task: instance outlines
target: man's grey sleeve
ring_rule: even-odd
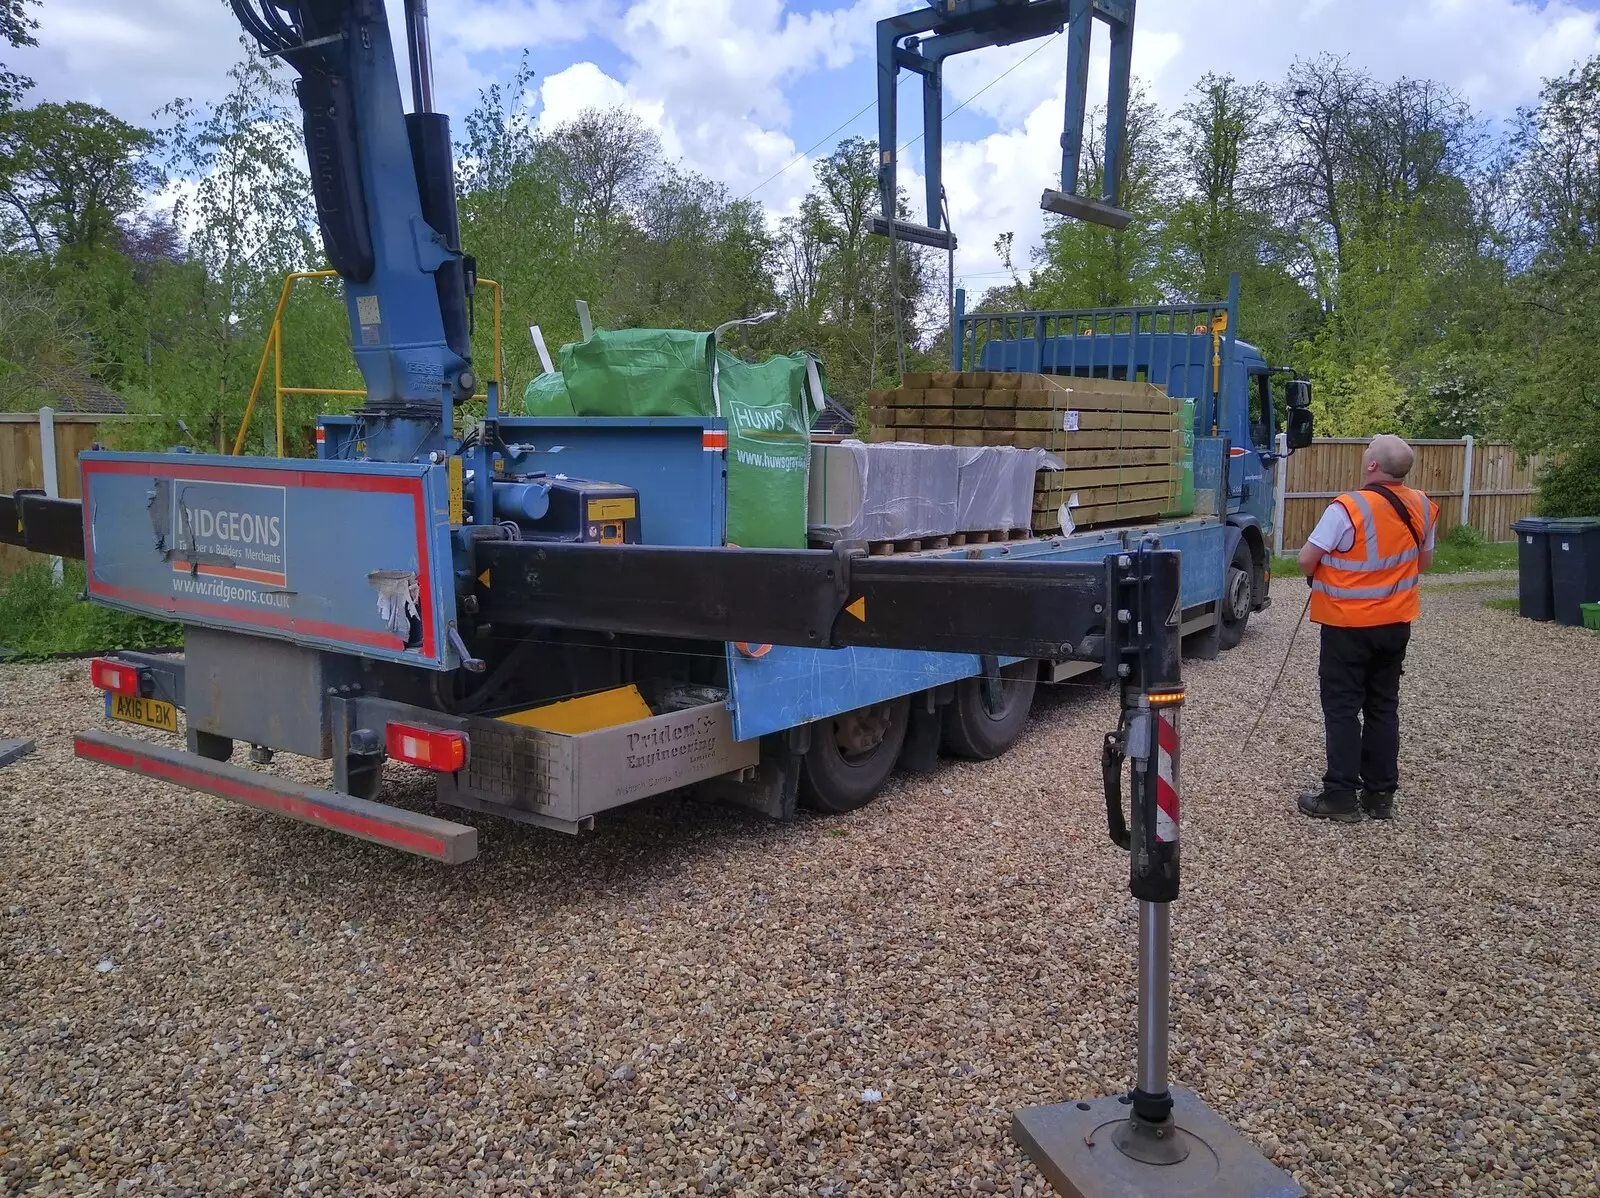
[[[1308,542],[1330,554],[1348,549],[1354,540],[1354,527],[1343,505],[1333,500],[1328,506],[1307,538]]]

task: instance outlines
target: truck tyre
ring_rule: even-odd
[[[1228,650],[1237,646],[1242,639],[1248,623],[1255,590],[1256,567],[1250,547],[1241,536],[1235,547],[1225,575],[1223,593],[1220,603],[1219,641],[1222,649]]]
[[[811,726],[811,746],[802,761],[801,798],[810,808],[827,813],[845,813],[862,807],[874,797],[892,772],[905,740],[910,715],[911,697],[905,696],[817,721]]]
[[[1036,660],[1026,660],[1001,669],[1002,701],[999,713],[990,714],[985,704],[983,680],[977,676],[957,682],[955,698],[944,710],[944,746],[948,754],[972,760],[990,760],[1004,753],[1020,736],[1026,724],[1037,687],[1039,664]]]

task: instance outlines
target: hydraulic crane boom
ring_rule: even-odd
[[[341,277],[352,331],[352,350],[364,377],[367,456],[376,460],[407,461],[448,447],[452,407],[473,394],[468,308],[473,263],[461,253],[448,116],[434,111],[426,0],[405,0],[406,26],[414,111],[405,113],[383,0],[231,0],[233,11],[266,54],[280,58],[299,74],[295,89],[304,115],[304,133],[319,223],[329,262]]]

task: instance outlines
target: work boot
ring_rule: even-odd
[[[1395,790],[1371,791],[1364,789],[1361,793],[1361,806],[1366,815],[1373,819],[1384,820],[1392,819]]]
[[[1299,809],[1309,817],[1348,823],[1356,823],[1362,820],[1362,809],[1356,792],[1342,792],[1322,790],[1303,793],[1298,800]]]

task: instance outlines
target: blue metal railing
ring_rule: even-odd
[[[1172,396],[1196,399],[1198,423],[1202,429],[1215,426],[1224,365],[1233,360],[1237,321],[1239,278],[1232,276],[1227,300],[1074,310],[966,313],[964,289],[956,292],[952,346],[952,369],[1030,372],[1146,380],[1165,387]]]

